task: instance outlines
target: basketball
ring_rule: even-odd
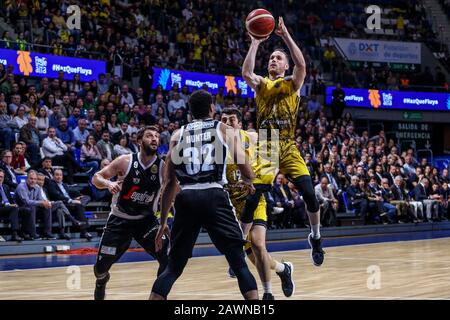
[[[249,13],[246,19],[246,27],[249,33],[256,38],[264,38],[270,35],[273,31],[275,27],[275,20],[271,13],[264,9],[256,9]]]

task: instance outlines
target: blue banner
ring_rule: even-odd
[[[0,63],[6,66],[9,65],[14,65],[13,73],[17,75],[36,77],[42,77],[57,78],[60,71],[64,71],[64,80],[72,80],[75,74],[80,74],[80,81],[89,81],[98,79],[99,74],[106,72],[106,61],[76,58],[63,56],[59,56],[28,51],[23,51],[4,49],[0,49]]]
[[[364,89],[342,88],[345,93],[345,99],[347,107],[354,107],[380,109],[398,109],[424,111],[450,111],[450,93],[444,93],[422,92],[398,91],[395,91]],[[336,87],[327,87],[326,92],[326,104],[331,106],[332,100],[332,92]]]
[[[253,89],[249,87],[242,77],[220,75],[203,73],[191,72],[169,69],[153,68],[154,72],[152,89],[156,89],[158,85],[162,86],[164,90],[170,90],[176,82],[180,88],[185,85],[191,89],[194,88],[200,89],[204,84],[208,87],[208,91],[213,94],[217,94],[220,87],[224,87],[224,93],[226,94],[230,91],[236,93],[239,88],[242,92],[242,97],[254,97],[255,94]]]

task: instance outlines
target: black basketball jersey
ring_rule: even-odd
[[[175,172],[180,185],[206,183],[218,183],[222,185],[226,184],[226,166],[227,146],[224,141],[219,126],[220,122],[212,119],[207,119],[199,121],[195,121],[184,126],[180,130],[180,137],[172,155],[172,161],[175,166]]]
[[[145,167],[141,163],[136,152],[134,153],[122,185],[122,188],[116,199],[116,205],[120,212],[130,216],[144,216],[153,215],[157,209],[161,186],[161,177],[160,173],[162,161],[158,156],[154,162]]]

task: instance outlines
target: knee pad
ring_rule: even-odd
[[[315,195],[314,189],[312,183],[311,177],[307,175],[303,176],[301,176],[294,179],[293,182],[296,187],[301,193],[303,197],[304,202],[306,203],[307,211],[310,212],[315,212],[319,211],[319,204],[317,199]]]

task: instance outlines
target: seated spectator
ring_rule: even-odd
[[[107,125],[108,130],[110,133],[110,134],[114,136],[114,134],[120,131],[121,129],[118,123],[118,118],[116,113],[113,113],[110,118],[110,120]],[[127,121],[126,123],[128,123]]]
[[[139,152],[140,148],[140,147],[137,140],[137,133],[132,133],[131,136],[130,140],[129,147],[133,154]]]
[[[109,131],[105,129],[103,129],[102,124],[100,121],[96,120],[92,123],[93,129],[93,134],[96,141],[97,142],[99,142],[102,138],[103,134],[105,130],[108,131],[108,137],[109,135]]]
[[[76,106],[77,107],[74,107],[71,115],[67,118],[67,122],[68,128],[72,129],[71,130],[75,129],[78,124],[78,121],[82,118],[81,111],[80,107]]]
[[[24,240],[18,234],[20,229],[19,222],[19,208],[12,197],[10,192],[15,189],[10,189],[7,185],[3,184],[5,176],[5,172],[1,169],[0,170],[0,217],[8,216],[12,232],[11,241],[20,241]]]
[[[0,142],[4,149],[11,150],[11,143],[15,138],[14,134],[18,128],[17,123],[13,119],[7,112],[7,106],[6,102],[0,102]]]
[[[450,219],[450,211],[449,207],[450,195],[450,191],[449,184],[448,182],[444,182],[442,183],[441,194],[442,200],[441,204],[444,212],[444,217],[445,215],[447,219]]]
[[[75,142],[75,146],[77,147],[81,147],[81,146],[86,140],[89,135],[89,132],[87,128],[87,120],[85,119],[80,119],[78,122],[78,126],[73,130],[73,134]]]
[[[13,151],[13,157],[11,163],[11,167],[13,168],[16,175],[24,175],[26,174],[25,169],[26,171],[26,162],[24,154],[25,152],[25,144],[20,141],[15,144]]]
[[[56,136],[65,144],[69,151],[71,150],[75,143],[75,140],[73,131],[68,125],[68,123],[67,118],[63,117],[60,120],[58,127],[56,129]]]
[[[424,218],[424,222],[433,221],[438,221],[439,215],[439,201],[436,195],[429,195],[427,190],[429,185],[429,182],[427,178],[422,178],[420,182],[417,185],[414,190],[414,200],[422,202],[426,215]]]
[[[421,222],[422,212],[423,208],[421,203],[417,201],[417,204],[420,204],[420,208],[416,205],[412,204],[408,197],[408,193],[403,186],[403,178],[399,175],[394,178],[394,184],[391,186],[392,198],[390,202],[397,207],[397,210],[401,217],[411,217],[413,222],[416,223]]]
[[[433,183],[432,185],[432,189],[430,193],[430,196],[437,201],[438,201],[438,208],[439,208],[437,221],[447,221],[446,217],[446,213],[444,213],[443,200],[442,202],[443,198],[441,192],[441,188],[439,184],[440,183]]]
[[[166,105],[163,101],[163,95],[161,94],[157,94],[156,97],[156,102],[151,105],[151,114],[155,117],[157,117],[159,107],[162,111],[165,118],[167,117],[166,112]]]
[[[129,135],[127,131],[128,129],[128,123],[122,123],[120,126],[120,130],[114,134],[112,136],[112,143],[116,145],[119,144],[121,138],[125,135],[126,135],[128,140],[129,136]]]
[[[102,159],[102,157],[97,147],[94,136],[92,135],[88,135],[84,144],[82,145],[80,159],[82,163],[85,167],[92,168],[92,170],[88,172],[90,173],[94,173],[98,171],[99,166],[100,162]]]
[[[41,141],[40,134],[36,126],[37,118],[33,116],[29,118],[29,122],[23,126],[20,130],[20,141],[23,141],[27,146],[27,155],[29,159],[32,166],[34,166],[38,164],[40,160],[40,147]]]
[[[7,150],[2,151],[2,155],[0,163],[0,169],[4,171],[4,178],[3,183],[11,190],[15,190],[17,186],[18,183],[14,169],[11,165],[12,159],[13,156],[11,151]]]
[[[315,186],[315,193],[316,197],[319,202],[320,206],[320,211],[321,223],[323,227],[332,226],[336,226],[336,214],[338,207],[338,202],[335,198],[333,192],[332,186],[328,183],[328,179],[325,176],[321,178],[320,184]]]
[[[37,240],[41,238],[36,231],[36,219],[37,215],[41,215],[44,222],[44,229],[43,238],[50,240],[56,239],[52,233],[52,225],[51,202],[43,199],[40,188],[37,184],[37,172],[31,169],[28,173],[26,183],[20,183],[16,189],[14,199],[19,206],[23,221],[24,237],[25,240]]]
[[[26,115],[26,111],[24,106],[20,106],[15,114],[14,119],[13,119],[16,123],[17,128],[20,129],[25,125],[28,123],[28,116]]]
[[[55,169],[54,172],[54,182],[56,183],[49,184],[48,189],[49,196],[52,201],[62,201],[74,216],[76,220],[82,222],[83,224],[79,226],[81,232],[80,237],[90,240],[92,239],[92,235],[87,232],[87,219],[85,215],[85,207],[90,200],[90,197],[85,195],[81,195],[77,190],[71,189],[65,184],[63,182],[63,173],[61,169]]]
[[[360,180],[358,176],[355,175],[351,177],[351,184],[347,191],[350,207],[349,209],[355,209],[356,213],[363,219],[367,222],[368,204],[368,199],[366,194],[360,187],[359,182]]]
[[[65,232],[66,222],[66,217],[71,217],[69,210],[67,208],[62,201],[51,201],[52,220],[56,218],[58,222],[59,230],[59,238],[69,240],[71,239],[70,235]],[[39,172],[37,175],[37,183],[40,187],[42,197],[44,201],[49,201],[48,185],[45,184],[46,178],[44,174]]]
[[[276,207],[284,209],[282,214],[277,217],[275,221],[275,225],[280,228],[291,228],[292,216],[292,211],[295,204],[292,198],[292,196],[287,185],[287,182],[283,174],[278,174],[275,180],[275,182],[272,188],[272,195],[275,201]]]
[[[92,188],[92,197],[94,201],[104,201],[108,202],[111,201],[112,194],[110,193],[108,189],[97,189],[92,183],[92,179],[93,175],[91,175],[89,181]],[[101,162],[100,166],[100,170],[109,165],[110,161],[104,158]]]
[[[49,127],[55,127],[55,128],[59,126],[60,121],[64,116],[61,112],[61,107],[58,105],[54,105],[52,109],[51,108],[52,112],[51,115],[49,117]]]
[[[374,221],[378,221],[378,217],[383,217],[387,215],[387,219],[389,223],[394,223],[396,220],[396,207],[385,201],[383,197],[383,193],[381,189],[378,185],[375,177],[371,177],[369,181],[368,189],[369,193],[368,200],[369,198],[369,208],[372,208],[374,212]]]
[[[102,138],[97,143],[97,147],[103,159],[106,159],[111,162],[116,156],[113,145],[110,141],[110,135],[108,130],[104,130],[102,134]]]
[[[66,167],[68,173],[67,180],[69,184],[73,184],[73,175],[76,170],[80,170],[80,167],[72,155],[68,150],[67,146],[56,136],[56,132],[55,128],[51,127],[48,130],[48,138],[44,139],[42,149],[45,157],[51,158],[54,165],[58,165]]]
[[[177,92],[173,94],[173,99],[169,101],[167,108],[169,113],[169,119],[171,119],[175,117],[175,114],[177,110],[181,108],[185,108],[186,110],[186,105],[184,100],[182,99],[181,98],[179,93]]]
[[[117,157],[122,155],[131,154],[132,152],[128,146],[129,142],[128,137],[127,135],[122,135],[119,141],[119,144],[114,145],[114,153],[115,153]]]
[[[43,107],[41,107],[38,112],[37,117],[36,128],[37,128],[39,132],[41,137],[46,134],[49,126],[49,119],[47,113],[47,109]]]

